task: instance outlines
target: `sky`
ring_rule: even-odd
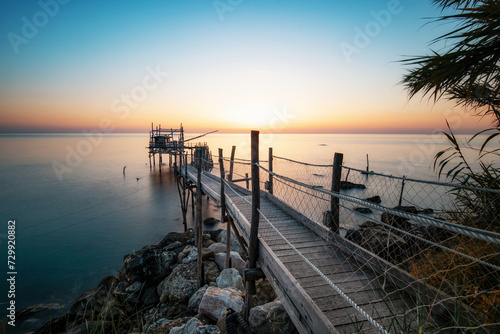
[[[401,59],[429,52],[429,42],[452,28],[431,22],[441,13],[429,0],[286,0],[250,0],[190,1],[150,0],[137,1],[53,0],[27,1],[2,0],[0,10],[0,132],[80,132],[84,131],[143,132],[149,130],[152,122],[166,128],[182,126],[189,131],[245,132],[252,129],[267,132],[346,133],[429,133],[446,128],[445,117],[459,133],[484,128],[485,123],[447,102],[436,102],[420,95],[410,100],[400,81],[409,68],[402,65]]]

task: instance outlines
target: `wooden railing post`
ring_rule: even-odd
[[[229,171],[228,180],[229,181],[231,182],[233,179],[233,172],[234,162],[236,146],[232,146]]]
[[[334,158],[332,176],[332,187],[331,191],[334,193],[340,193],[341,173],[343,158],[343,153],[335,153]],[[334,233],[338,233],[340,224],[339,209],[339,198],[331,195],[331,229]]]
[[[270,172],[273,172],[273,149],[271,146],[269,149],[269,161],[268,168]],[[268,192],[271,194],[273,194],[273,175],[271,174],[269,174],[268,187]]]
[[[251,168],[252,180],[252,209],[251,226],[249,240],[249,270],[255,269],[257,263],[259,246],[258,241],[258,232],[260,216],[259,212],[260,208],[260,191],[259,168],[258,164],[259,162],[259,131],[251,131],[251,160],[252,164]],[[254,279],[246,282],[246,292],[247,300],[246,298],[245,317],[247,321],[249,313],[252,304],[252,297],[256,292],[255,283]]]
[[[221,224],[227,220],[226,216],[226,212],[225,189],[225,185],[224,183],[225,175],[223,159],[223,149],[219,147],[219,159],[221,184],[220,193],[221,220]],[[231,234],[231,224],[227,221],[226,230],[227,234],[226,241],[226,264],[225,269],[230,268],[231,264],[230,262],[231,258],[230,256]]]
[[[197,183],[196,216],[196,241],[198,253],[197,255],[198,266],[197,270],[198,278],[198,282],[200,286],[204,286],[204,282],[203,263],[202,258],[203,236],[202,211],[202,194],[201,173],[202,159],[201,150],[197,150],[196,154],[197,174]]]

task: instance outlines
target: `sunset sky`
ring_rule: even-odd
[[[271,0],[171,1],[167,0],[121,1],[46,0],[36,1],[2,0],[0,7],[1,40],[0,50],[0,132],[78,132],[99,129],[100,124],[112,124],[114,132],[147,132],[152,122],[168,127],[177,127],[181,122],[189,131],[219,130],[227,132],[255,129],[263,131],[339,133],[428,133],[445,127],[444,117],[451,118],[459,133],[479,129],[478,119],[464,116],[449,103],[437,103],[418,97],[410,101],[399,82],[406,70],[399,61],[407,56],[425,54],[432,39],[450,30],[450,26],[433,23],[428,19],[441,13],[426,0],[356,0],[338,1]]]

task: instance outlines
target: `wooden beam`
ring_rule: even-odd
[[[273,172],[273,148],[271,147],[269,147],[269,151],[268,166],[269,171]],[[273,176],[270,172],[268,182],[268,192],[271,194],[273,194]]]
[[[334,158],[332,176],[332,186],[331,191],[334,193],[339,193],[340,190],[341,172],[343,157],[343,153],[335,153]],[[331,228],[334,233],[339,233],[340,219],[339,211],[340,209],[339,202],[339,198],[331,195],[331,209],[330,207],[331,215]]]
[[[232,146],[232,148],[230,160],[230,166],[229,170],[228,181],[232,181],[233,176],[233,172],[234,162],[236,146]]]

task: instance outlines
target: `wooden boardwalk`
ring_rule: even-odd
[[[418,331],[414,299],[399,291],[370,270],[370,266],[355,260],[368,256],[373,258],[373,254],[360,250],[356,246],[308,219],[268,193],[261,191],[261,200],[260,209],[267,220],[261,217],[259,223],[259,264],[274,288],[298,330],[303,333],[380,333],[378,329],[370,323],[331,286],[336,286],[388,332],[394,333]],[[252,207],[251,203],[252,197],[249,191],[235,185],[225,190],[227,209],[247,243],[249,239]],[[202,191],[216,201],[220,202],[220,179],[205,172],[202,176]],[[196,183],[196,170],[189,165],[186,176]],[[326,277],[323,277],[296,252],[298,251]],[[273,225],[282,234],[280,235],[269,223]],[[296,251],[285,240],[292,244]]]

